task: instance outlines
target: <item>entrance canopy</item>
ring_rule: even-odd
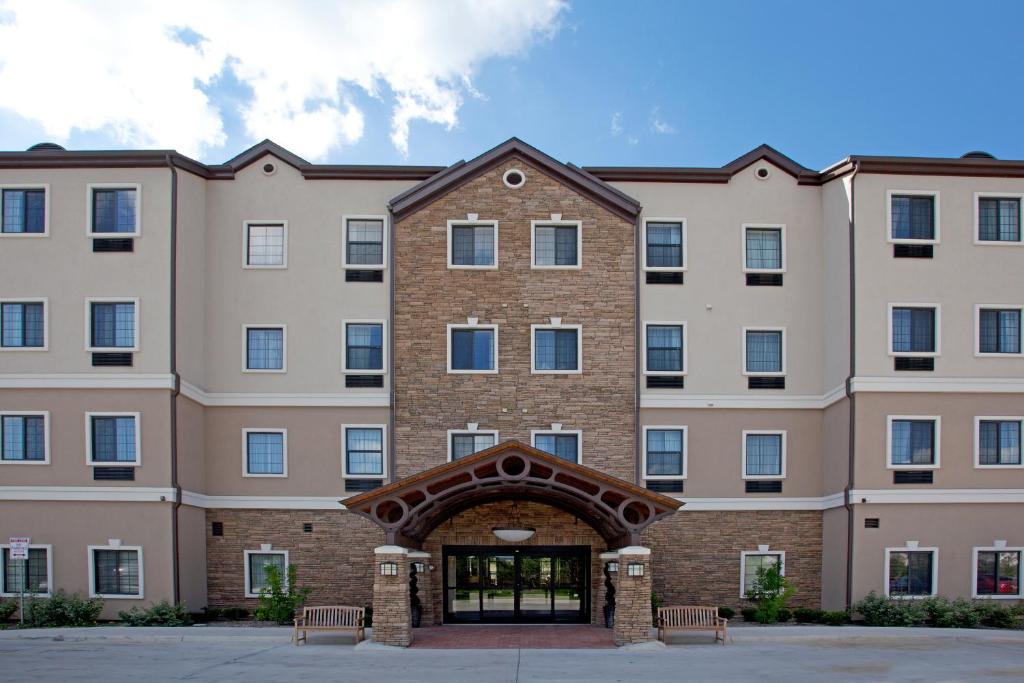
[[[639,545],[641,532],[652,523],[675,512],[682,504],[675,499],[652,492],[593,469],[567,461],[517,441],[507,441],[494,447],[428,470],[394,483],[341,501],[351,512],[369,519],[385,530],[387,543],[418,548],[433,529],[461,511],[485,503],[503,500],[526,500],[547,504],[570,512],[589,524],[613,547]]]

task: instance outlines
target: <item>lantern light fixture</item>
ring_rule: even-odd
[[[627,575],[630,577],[640,577],[644,576],[644,564],[631,562],[627,566]]]
[[[398,567],[397,563],[393,562],[380,562],[380,572],[382,576],[398,576]]]

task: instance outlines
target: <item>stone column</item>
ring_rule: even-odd
[[[629,546],[619,550],[618,567],[614,580],[616,591],[615,597],[616,607],[614,629],[614,641],[617,646],[650,641],[652,624],[651,601],[652,582],[651,569],[651,549],[640,546]],[[630,565],[639,565],[640,574],[634,569],[634,575],[630,576]]]
[[[408,556],[410,565],[414,563],[422,563],[423,570],[417,572],[417,581],[418,595],[422,610],[421,626],[431,626],[435,625],[433,594],[432,594],[434,578],[431,566],[429,553],[422,551],[409,551]]]
[[[409,569],[408,550],[398,546],[381,546],[374,549],[373,631],[373,640],[378,643],[407,648],[413,641],[411,622],[409,590]],[[393,568],[394,574],[389,573]]]

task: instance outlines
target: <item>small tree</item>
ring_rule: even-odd
[[[773,623],[777,621],[780,608],[784,608],[795,591],[782,574],[778,565],[758,568],[754,582],[746,597],[758,604],[756,619],[761,623]]]
[[[273,564],[265,566],[266,582],[266,587],[260,589],[258,606],[255,613],[256,619],[262,621],[273,621],[282,625],[292,623],[296,611],[305,601],[313,590],[307,587],[296,587],[296,565],[292,564],[287,567],[286,581],[279,568]]]

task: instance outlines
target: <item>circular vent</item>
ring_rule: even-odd
[[[29,148],[28,151],[66,151],[65,148],[58,144],[50,142],[43,142],[34,145]]]
[[[987,152],[981,151],[975,150],[977,151],[971,151],[963,154],[961,158],[968,159],[995,159],[994,155]]]
[[[503,177],[503,181],[505,185],[511,188],[518,188],[523,186],[526,181],[526,176],[521,170],[512,168],[505,172]]]
[[[760,180],[765,180],[769,178],[771,173],[769,167],[764,166],[758,167],[755,171],[755,177]]]
[[[277,170],[275,164],[268,162],[261,165],[261,170],[263,174],[269,176],[274,174]]]

